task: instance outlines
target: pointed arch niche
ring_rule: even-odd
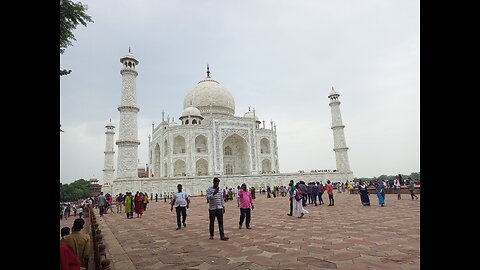
[[[250,174],[249,168],[250,168],[249,164],[248,147],[247,142],[240,136],[236,134],[232,134],[225,139],[223,143],[223,152],[224,154],[223,159],[224,169],[224,174],[228,175],[237,174]]]

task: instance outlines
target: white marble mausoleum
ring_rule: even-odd
[[[281,173],[279,162],[276,126],[273,122],[267,123],[260,121],[253,108],[236,117],[235,100],[229,90],[218,81],[212,78],[208,65],[206,77],[193,86],[184,99],[182,113],[177,119],[166,117],[162,111],[162,118],[158,125],[152,124],[152,131],[148,139],[149,152],[148,163],[148,178],[138,178],[138,138],[137,115],[140,110],[136,103],[136,78],[138,74],[136,68],[139,62],[130,51],[121,59],[122,91],[118,109],[120,113],[119,134],[116,144],[118,153],[116,171],[114,164],[114,126],[110,121],[106,126],[106,137],[103,187],[102,191],[114,194],[139,191],[156,194],[175,191],[177,184],[181,183],[186,191],[193,195],[199,195],[211,186],[213,176],[222,179],[221,186],[235,187],[245,182],[248,186],[254,186],[258,189],[268,185],[287,185],[289,180],[320,181],[344,182],[353,179],[353,173],[350,169],[339,105],[338,93],[333,90],[329,95],[332,115],[332,128],[334,136],[334,148],[338,169],[328,172],[300,173]]]

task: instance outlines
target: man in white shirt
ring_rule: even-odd
[[[186,222],[185,224],[187,214],[186,213],[186,209],[190,208],[189,207],[190,201],[187,193],[186,192],[182,192],[182,186],[183,185],[179,184],[177,186],[178,192],[177,192],[173,194],[173,198],[171,202],[171,211],[173,211],[173,207],[175,204],[176,208],[177,226],[176,230],[180,230],[181,228],[181,223],[185,228],[186,226]],[[182,216],[182,223],[180,221],[180,213]]]
[[[398,177],[396,177],[395,181],[394,179],[394,184],[396,191],[397,195],[397,199],[400,200],[401,200],[401,185],[400,181]]]

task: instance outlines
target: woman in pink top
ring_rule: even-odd
[[[250,192],[249,192],[245,183],[243,183],[240,190],[238,191],[238,195],[240,199],[240,214],[239,229],[241,229],[246,215],[246,227],[247,229],[251,229],[250,225],[251,215],[251,209],[253,210],[254,208],[252,196]]]

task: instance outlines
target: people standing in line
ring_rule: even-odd
[[[84,226],[85,220],[77,217],[74,221],[72,228],[72,233],[64,237],[63,241],[69,245],[74,251],[80,263],[80,267],[85,267],[88,265],[90,248],[90,238],[89,234],[81,232]]]
[[[98,205],[99,209],[99,213],[100,217],[102,217],[104,213],[106,204],[106,199],[102,192],[100,192],[100,194],[97,198]]]
[[[361,180],[358,186],[358,192],[360,195],[360,199],[363,206],[370,206],[369,194],[367,185],[362,181]]]
[[[301,218],[305,215],[304,214],[310,213],[303,207],[303,198],[305,198],[302,193],[303,193],[301,189],[300,183],[296,183],[294,192],[293,197],[293,209],[292,216],[299,218]]]
[[[400,181],[399,176],[397,176],[394,181],[394,185],[396,190],[397,195],[397,199],[400,200],[401,200],[401,185]]]
[[[417,201],[419,196],[415,195],[414,191],[415,187],[415,181],[412,180],[411,177],[408,177],[409,185],[409,189],[412,201],[413,199],[414,201],[414,196]]]
[[[384,182],[380,179],[377,180],[378,185],[376,186],[378,201],[379,199],[379,204],[382,206],[380,207],[384,207],[385,201],[385,196],[384,187],[385,189]]]
[[[293,180],[290,180],[289,185],[288,191],[289,193],[289,201],[290,209],[289,213],[287,213],[288,216],[292,216],[293,212],[293,207],[294,201],[293,203],[294,197],[294,193],[295,189],[294,182]]]
[[[184,227],[186,227],[186,219],[187,215],[186,211],[189,207],[190,201],[188,194],[186,192],[182,191],[182,185],[178,183],[177,188],[178,192],[173,193],[173,198],[171,204],[171,211],[173,211],[173,207],[175,204],[176,210],[177,227],[176,230],[180,230],[181,228],[182,223]],[[182,217],[182,222],[180,220],[180,214]]]
[[[334,206],[333,188],[333,186],[330,180],[327,180],[327,193],[329,197],[329,205],[327,206]]]
[[[225,203],[222,192],[220,192],[219,183],[220,179],[216,177],[213,180],[213,186],[209,187],[207,190],[206,196],[209,204],[209,227],[210,239],[214,239],[214,226],[215,218],[217,218],[218,226],[221,240],[225,241],[229,239],[229,237],[226,237],[224,233],[223,220],[223,215],[225,212]]]
[[[253,210],[254,209],[253,200],[250,192],[249,192],[245,183],[244,182],[238,192],[238,196],[240,201],[240,212],[239,229],[241,229],[246,216],[246,227],[247,229],[251,229],[250,225],[251,217],[251,210]]]

